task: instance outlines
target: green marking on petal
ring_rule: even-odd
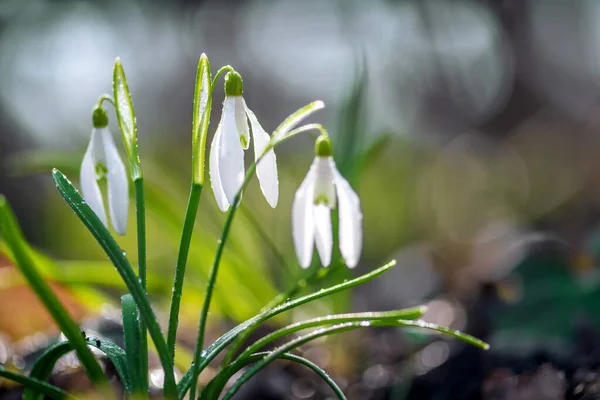
[[[328,198],[326,195],[322,194],[315,196],[314,204],[317,205],[324,205],[328,207],[330,207],[330,203]]]
[[[100,163],[99,162],[96,166],[97,181],[105,177],[108,173],[108,169],[104,164]]]

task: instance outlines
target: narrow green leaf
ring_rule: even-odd
[[[140,334],[138,312],[136,305],[131,294],[121,296],[122,310],[122,315],[126,357],[129,368],[131,380],[132,392],[136,394],[140,394],[144,392],[145,386],[142,381],[142,375],[140,357]]]
[[[270,354],[268,352],[261,352],[252,354],[234,365],[233,364],[219,373],[219,375],[212,380],[202,393],[201,400],[205,398],[217,398],[218,394],[214,392],[220,390],[219,386],[227,382],[233,375],[246,366],[252,363],[259,361]],[[346,397],[341,389],[327,373],[327,372],[309,360],[299,356],[289,353],[284,353],[277,356],[277,359],[287,360],[304,365],[318,374],[330,387],[334,392],[336,396],[339,400],[346,400]]]
[[[99,364],[81,336],[79,328],[44,279],[37,270],[34,263],[29,254],[24,238],[13,213],[4,196],[0,195],[0,231],[5,242],[14,256],[15,264],[25,278],[36,295],[45,307],[67,339],[73,343],[74,348],[90,379],[99,389],[104,391],[108,389],[108,381]]]
[[[483,349],[490,348],[487,344],[471,336],[458,331],[421,321],[407,321],[403,320],[391,321],[382,320],[376,321],[367,321],[369,320],[343,323],[331,327],[318,329],[310,333],[292,340],[285,344],[270,352],[261,360],[255,364],[243,374],[227,392],[224,396],[222,400],[228,400],[238,391],[241,386],[261,369],[276,359],[281,355],[317,338],[356,329],[374,327],[388,327],[392,326],[403,327],[415,327],[432,330],[458,338]]]
[[[198,371],[201,372],[221,351],[235,340],[238,335],[247,329],[251,329],[272,317],[281,313],[317,299],[363,284],[381,275],[396,265],[396,261],[393,260],[383,266],[369,273],[356,278],[299,298],[282,304],[278,306],[264,311],[252,318],[240,324],[223,335],[209,346],[203,353],[204,355],[201,362],[198,367]],[[191,367],[181,380],[178,386],[179,398],[182,399],[188,391],[193,378],[193,372]]]
[[[0,366],[0,376],[20,384],[31,390],[42,394],[56,400],[75,400],[76,398],[70,395],[59,388],[42,381],[33,378],[7,371],[4,367]]]
[[[29,374],[29,377],[40,381],[47,381],[50,377],[56,363],[64,356],[73,350],[73,346],[69,341],[56,344],[50,347],[35,361]],[[131,394],[131,381],[129,375],[129,371],[125,352],[120,347],[109,341],[98,339],[88,339],[87,344],[99,349],[107,356],[114,366],[127,394]],[[42,397],[35,394],[35,391],[29,389],[25,391],[23,398],[25,400],[42,399]]]
[[[223,400],[229,399],[239,390],[242,385],[259,371],[276,359],[281,355],[317,338],[333,334],[370,326],[375,325],[370,322],[366,321],[360,322],[351,322],[335,325],[331,327],[318,329],[310,333],[292,340],[268,353],[268,354],[246,371],[223,396]],[[393,326],[393,321],[383,322],[378,326]],[[219,394],[226,381],[220,379],[221,387],[217,388]],[[244,362],[241,359],[239,363]]]
[[[411,321],[406,320],[397,321],[399,326],[406,327],[411,327],[428,330],[454,337],[463,341],[469,344],[480,348],[484,350],[488,350],[490,346],[486,343],[470,335],[461,332],[457,330],[455,330],[435,324],[427,322],[421,320]]]
[[[113,93],[118,122],[127,151],[131,167],[132,178],[134,181],[142,177],[138,152],[137,139],[137,123],[131,97],[123,67],[119,58],[117,58],[114,63],[113,78]]]
[[[238,358],[240,359],[251,355],[269,344],[281,338],[299,331],[320,326],[332,325],[346,322],[361,321],[369,321],[371,322],[404,319],[409,320],[419,318],[426,312],[427,308],[423,306],[408,309],[380,312],[347,313],[343,314],[331,315],[298,322],[287,326],[273,332],[263,337],[247,348]]]
[[[204,181],[205,150],[208,127],[210,120],[210,113],[212,104],[211,75],[210,63],[206,55],[203,53],[200,58],[197,69],[194,103],[192,143],[193,173],[193,183],[203,185]]]
[[[292,114],[283,121],[275,130],[271,138],[271,143],[273,146],[282,140],[284,140],[289,132],[298,124],[303,120],[313,113],[324,108],[325,106],[324,102],[320,101],[315,101],[301,108]]]
[[[169,353],[167,346],[156,317],[143,288],[131,266],[120,247],[94,212],[84,200],[72,183],[58,170],[53,170],[53,177],[56,185],[62,196],[99,243],[115,266],[133,297],[146,324],[149,333],[155,345],[162,365],[165,372],[165,397],[176,398],[176,389],[173,366],[173,360]]]

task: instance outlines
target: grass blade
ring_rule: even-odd
[[[142,371],[142,365],[140,357],[141,348],[140,343],[141,336],[140,335],[139,316],[137,308],[132,296],[128,294],[121,297],[122,309],[122,315],[126,357],[129,368],[131,380],[131,389],[134,394],[143,394],[146,386],[142,380],[145,375]]]
[[[29,389],[56,400],[75,400],[76,398],[63,391],[62,389],[39,380],[9,371],[0,366],[0,376],[20,384]]]
[[[377,269],[359,277],[299,298],[291,301],[286,302],[276,307],[264,311],[252,318],[240,324],[223,335],[209,346],[204,352],[204,356],[198,367],[198,371],[202,371],[222,350],[234,341],[239,334],[247,329],[251,329],[272,317],[281,313],[312,301],[365,283],[381,275],[396,265],[396,261],[393,260]],[[183,398],[187,392],[193,380],[193,372],[191,368],[189,369],[181,380],[178,386],[179,399]]]
[[[95,357],[87,346],[79,328],[44,279],[37,270],[34,263],[29,254],[24,238],[13,213],[5,198],[0,195],[0,231],[4,240],[14,256],[16,266],[21,272],[36,295],[48,311],[59,328],[72,344],[92,383],[98,386],[98,389],[108,396],[109,386],[108,381]]]
[[[134,299],[158,353],[162,366],[165,372],[165,381],[164,385],[165,397],[170,398],[176,398],[176,386],[174,376],[173,360],[169,352],[156,317],[143,288],[125,255],[115,240],[98,217],[87,204],[72,183],[58,170],[53,170],[53,177],[57,187],[64,199],[93,235],[104,250],[118,271]]]
[[[29,374],[30,378],[40,381],[47,381],[50,377],[56,363],[61,358],[73,350],[72,344],[68,341],[55,344],[47,349],[35,362]],[[88,339],[86,344],[97,348],[103,352],[109,358],[116,370],[127,394],[131,394],[131,381],[129,375],[129,371],[125,352],[120,347],[109,341],[98,339]],[[26,390],[23,397],[24,400],[38,399],[42,397],[37,396],[30,390]]]
[[[490,348],[487,344],[469,335],[433,324],[422,321],[407,321],[403,320],[393,321],[367,321],[358,321],[339,324],[331,327],[318,329],[308,334],[299,337],[275,349],[245,372],[227,392],[222,400],[228,400],[233,396],[246,381],[271,362],[278,358],[279,355],[292,350],[304,344],[320,337],[361,328],[393,326],[402,327],[416,327],[431,330],[458,338],[468,343],[484,349]],[[219,377],[219,381],[224,385],[223,381]]]
[[[383,312],[347,313],[345,314],[329,315],[295,323],[282,328],[271,333],[263,337],[246,349],[238,358],[241,359],[250,356],[269,344],[281,338],[299,331],[320,326],[333,325],[346,322],[363,321],[371,321],[369,322],[392,320],[405,319],[409,320],[419,318],[426,312],[427,308],[423,306],[402,310],[398,310]]]
[[[311,369],[321,377],[330,387],[334,392],[336,396],[339,400],[346,400],[346,397],[341,389],[329,375],[321,368],[309,360],[294,354],[288,353],[285,353],[278,355],[277,359],[287,360],[304,365]],[[252,363],[259,361],[270,354],[267,352],[262,352],[260,353],[255,353],[251,355],[235,365],[235,368],[231,365],[222,378],[226,378],[225,383],[236,373],[242,368]],[[214,380],[205,388],[206,393],[203,391],[201,399],[208,398],[212,395],[215,399],[216,394],[213,391],[218,382]]]

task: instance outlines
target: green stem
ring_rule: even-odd
[[[11,209],[5,198],[0,195],[0,230],[3,239],[11,250],[17,266],[38,298],[44,305],[61,331],[72,344],[92,383],[96,385],[106,394],[110,393],[109,383],[100,365],[89,348],[78,327],[45,280],[37,271],[33,260],[28,253],[21,230]]]
[[[109,94],[104,94],[98,99],[97,106],[101,107],[103,102],[106,101],[107,101],[113,105],[114,106],[115,106],[115,102],[112,96],[108,95]]]
[[[214,88],[219,78],[225,71],[230,72],[235,72],[234,68],[229,65],[228,65],[221,67],[217,72],[214,77],[211,84],[211,94],[214,90]]]
[[[142,176],[134,181],[136,197],[137,239],[138,237],[138,276],[145,295],[147,296],[146,240],[146,227],[144,189],[144,182]],[[144,393],[148,393],[148,354],[147,331],[146,323],[143,318],[139,318],[139,323],[140,341],[139,345],[140,353],[140,360],[139,365],[140,369],[140,379],[143,385],[142,389]]]
[[[179,312],[183,288],[187,260],[199,203],[203,187],[201,184],[192,184],[189,197],[186,214],[183,227],[178,256],[172,292],[172,297],[169,316],[169,320],[167,340],[167,345],[174,358],[176,343]]]
[[[257,162],[251,164],[240,189],[236,195],[230,209],[225,222],[221,237],[218,243],[213,264],[207,284],[206,292],[199,323],[199,330],[194,357],[193,372],[193,378],[192,385],[190,389],[190,399],[195,399],[195,390],[199,373],[199,364],[201,360],[204,338],[207,317],[219,267],[224,248],[226,243],[235,214],[241,200],[242,192],[247,185],[255,171]],[[263,155],[258,159],[259,162]]]

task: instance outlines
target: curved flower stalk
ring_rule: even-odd
[[[313,249],[315,242],[322,266],[330,266],[333,244],[331,217],[331,210],[339,206],[339,245],[342,256],[347,266],[351,268],[355,267],[359,260],[362,248],[362,215],[359,198],[348,182],[339,172],[332,157],[332,148],[330,139],[323,135],[317,139],[315,151],[316,156],[306,177],[295,194],[292,211],[292,225],[294,244],[299,263],[304,268],[308,268],[312,259]]]
[[[108,127],[108,118],[105,110],[99,106],[93,111],[93,128],[90,141],[82,161],[80,173],[80,182],[83,197],[103,223],[108,227],[104,203],[98,181],[106,177],[107,182],[108,205],[111,223],[115,231],[121,235],[125,235],[127,228],[127,221],[129,200],[128,191],[128,178],[125,166],[119,155],[117,148]]]
[[[209,157],[211,182],[216,201],[221,211],[225,212],[234,202],[235,197],[242,186],[245,177],[244,158],[244,150],[248,149],[250,142],[248,119],[250,123],[254,144],[255,162],[262,158],[255,168],[262,192],[270,206],[275,208],[278,202],[278,177],[275,153],[272,148],[261,158],[264,151],[270,143],[270,137],[260,124],[254,113],[250,110],[242,96],[243,92],[243,84],[241,76],[237,72],[233,71],[226,74],[225,81],[225,97],[221,119],[212,142]]]

